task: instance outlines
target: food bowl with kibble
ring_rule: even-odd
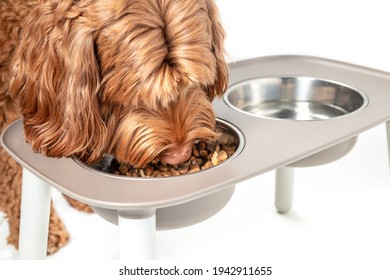
[[[92,165],[92,169],[120,176],[125,176],[133,178],[160,178],[174,176],[181,176],[206,170],[217,166],[225,162],[232,159],[236,156],[236,150],[239,145],[240,139],[238,132],[232,125],[217,119],[215,131],[217,135],[217,139],[213,141],[198,140],[193,144],[191,156],[186,162],[179,164],[172,165],[166,163],[158,157],[153,160],[144,167],[142,168],[135,168],[127,163],[119,162],[116,159],[109,155],[105,156],[102,160]]]
[[[87,169],[91,172],[95,172],[121,180],[136,182],[143,182],[147,181],[159,184],[161,188],[170,183],[177,176],[186,177],[190,180],[197,180],[196,177],[201,176],[203,172],[208,172],[227,164],[240,154],[244,146],[244,138],[240,130],[230,123],[221,119],[217,119],[215,131],[217,134],[217,139],[212,142],[207,142],[201,139],[195,143],[192,148],[192,154],[189,160],[181,164],[175,165],[168,164],[157,158],[142,168],[135,168],[126,163],[120,163],[113,157],[108,155],[100,161],[90,166],[75,158],[74,160],[81,166]],[[235,188],[235,184],[212,194],[184,203],[172,206],[159,208],[156,209],[156,223],[157,229],[162,230],[178,228],[191,225],[202,221],[212,216],[221,210],[225,206],[232,196]],[[116,210],[92,206],[94,212],[98,214],[105,219],[115,224],[118,222],[118,215]]]

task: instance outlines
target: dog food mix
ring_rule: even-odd
[[[113,173],[117,175],[123,175],[131,177],[163,177],[176,176],[193,173],[208,169],[221,163],[230,157],[236,150],[235,144],[208,143],[204,141],[201,141],[193,145],[191,158],[182,164],[174,165],[170,165],[158,159],[155,159],[143,168],[134,168],[126,163],[120,163],[117,169]]]

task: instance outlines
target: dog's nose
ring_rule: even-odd
[[[162,160],[168,164],[174,165],[175,164],[179,164],[184,162],[188,160],[190,157],[192,153],[192,147],[191,145],[186,147],[171,149],[166,151],[162,156]]]

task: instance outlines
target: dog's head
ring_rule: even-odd
[[[10,83],[10,94],[19,101],[23,115],[26,139],[38,151],[49,156],[77,156],[88,163],[98,159],[105,153],[111,153],[119,160],[138,166],[144,165],[159,155],[169,163],[179,163],[188,157],[193,142],[197,139],[211,139],[215,137],[214,129],[215,119],[211,101],[226,90],[228,76],[223,47],[224,35],[214,0],[79,0],[57,0],[44,3],[35,8],[26,20],[22,28],[21,41],[14,57],[13,76]]]

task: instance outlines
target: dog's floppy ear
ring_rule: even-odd
[[[212,35],[212,49],[214,53],[216,60],[216,77],[215,84],[209,87],[207,90],[209,98],[212,100],[216,97],[221,96],[225,91],[227,87],[228,81],[228,68],[224,57],[225,53],[224,50],[224,46],[225,32],[220,21],[219,14],[217,7],[214,0],[206,0],[209,16],[211,21]]]
[[[100,115],[99,102],[97,97],[100,82],[98,62],[95,55],[93,31],[86,25],[84,21],[72,7],[72,1],[65,1],[61,4],[54,4],[49,2],[34,9],[23,24],[20,44],[14,55],[10,91],[11,96],[18,100],[24,119],[24,125],[26,140],[32,144],[34,150],[49,156],[57,157],[77,155],[86,161],[93,161],[99,157],[106,145],[106,126]]]

